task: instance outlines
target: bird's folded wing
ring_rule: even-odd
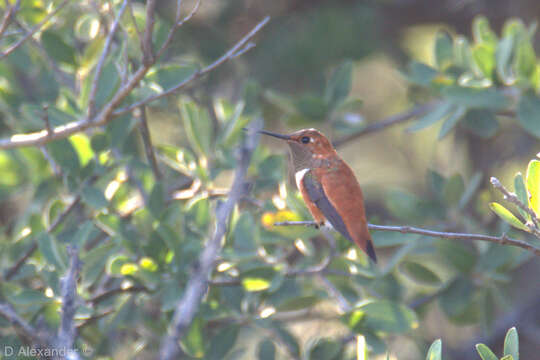
[[[319,208],[328,221],[329,221],[336,231],[340,232],[347,239],[354,243],[354,242],[348,231],[346,226],[336,208],[332,205],[324,191],[323,187],[314,180],[311,171],[308,171],[303,177],[301,181],[303,186],[312,202]]]

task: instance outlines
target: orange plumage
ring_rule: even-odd
[[[338,232],[361,248],[376,263],[376,257],[371,238],[367,225],[362,192],[359,184],[351,168],[342,160],[326,137],[316,129],[304,129],[289,135],[284,135],[263,131],[261,133],[286,140],[291,150],[297,184],[305,202],[315,221],[320,224],[327,220]]]

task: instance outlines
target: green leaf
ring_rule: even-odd
[[[267,339],[265,339],[258,344],[258,348],[257,352],[259,360],[275,360],[276,354],[276,348],[273,342]]]
[[[470,272],[473,268],[476,262],[476,256],[467,247],[462,244],[445,240],[440,240],[437,244],[437,246],[439,253],[443,260],[450,264],[455,269],[461,272]]]
[[[60,139],[48,143],[46,147],[48,151],[51,156],[60,167],[65,171],[72,173],[78,172],[80,168],[80,164],[78,155],[70,141],[67,139]]]
[[[107,267],[107,273],[110,275],[121,275],[122,266],[130,262],[130,261],[129,257],[123,254],[117,254],[110,258]]]
[[[161,214],[165,209],[166,204],[165,201],[165,191],[161,182],[154,183],[154,185],[150,194],[148,202],[148,207],[151,213],[155,218],[159,218]]]
[[[507,356],[503,356],[500,360],[513,360],[513,356],[511,355],[505,355]]]
[[[445,137],[455,126],[463,117],[467,108],[460,106],[455,109],[445,121],[442,126],[439,133],[438,138],[439,140]]]
[[[519,360],[519,340],[517,331],[515,327],[511,327],[508,331],[505,338],[504,345],[504,356],[511,355],[513,360]]]
[[[201,317],[197,316],[192,322],[187,333],[185,337],[183,337],[180,343],[182,350],[188,355],[197,358],[201,358],[204,356],[205,348],[205,340],[203,332],[203,321]]]
[[[6,292],[5,295],[10,303],[16,304],[17,306],[36,305],[43,305],[53,300],[46,297],[43,291],[39,291],[31,289],[24,289],[15,293],[11,292]]]
[[[325,93],[325,98],[328,104],[333,108],[340,105],[347,97],[351,89],[352,83],[352,79],[353,63],[350,61],[346,61],[335,70],[327,85]]]
[[[205,359],[210,360],[222,360],[226,355],[232,348],[236,342],[238,336],[239,330],[239,325],[233,325],[221,329],[218,333],[209,340],[210,346],[206,355]]]
[[[314,342],[308,351],[308,360],[336,360],[341,358],[342,346],[341,344],[335,341],[328,339],[319,339]]]
[[[81,195],[84,202],[92,207],[96,210],[99,210],[108,206],[108,202],[104,195],[102,191],[93,186],[87,186],[82,189]]]
[[[501,91],[490,88],[479,88],[465,87],[454,85],[445,87],[441,91],[442,95],[450,102],[456,105],[464,106],[470,108],[486,108],[496,110],[505,109],[509,104],[509,100]]]
[[[462,176],[458,174],[455,174],[446,181],[444,185],[442,194],[446,204],[450,206],[454,206],[458,204],[465,190],[464,182]]]
[[[434,56],[436,66],[440,69],[443,70],[452,64],[454,56],[453,51],[453,42],[451,37],[447,31],[439,31],[437,34],[435,39]]]
[[[484,344],[477,344],[476,347],[478,353],[482,359],[483,360],[499,360],[497,356]]]
[[[409,82],[419,85],[424,86],[428,86],[432,81],[438,74],[437,70],[423,63],[415,62],[417,61],[411,61],[408,66],[408,72],[406,76]]]
[[[519,171],[514,178],[514,186],[516,194],[518,198],[525,206],[530,207],[529,200],[529,196],[525,184],[522,174]],[[519,207],[518,209],[523,218],[530,222],[531,218],[529,213]]]
[[[413,125],[407,128],[407,132],[415,132],[419,130],[423,129],[433,124],[442,119],[446,118],[455,108],[452,104],[445,102],[440,105],[436,108],[416,121]]]
[[[436,339],[431,345],[426,356],[426,360],[442,360],[442,343],[441,339]]]
[[[517,37],[517,43],[515,49],[514,70],[518,78],[528,82],[530,81],[536,69],[536,56],[535,51],[533,47],[532,42],[528,34],[524,33]]]
[[[99,132],[93,135],[91,139],[91,146],[93,151],[97,154],[108,149],[110,146],[110,139],[107,133]]]
[[[473,49],[472,54],[473,58],[476,64],[484,76],[489,79],[492,78],[493,72],[496,66],[494,53],[494,49],[490,46],[483,44],[479,44]]]
[[[495,48],[497,41],[497,36],[490,27],[488,19],[484,16],[477,16],[473,21],[472,30],[473,28],[473,35],[476,42]]]
[[[47,233],[43,232],[38,236],[37,241],[40,251],[47,263],[51,265],[54,265],[56,269],[60,271],[66,269],[67,265],[67,260],[65,256],[63,256],[55,238]]]
[[[294,311],[298,310],[307,309],[313,306],[318,303],[321,299],[317,296],[311,295],[302,296],[290,298],[281,303],[277,308],[278,311]]]
[[[329,110],[329,106],[326,102],[324,98],[315,95],[309,94],[305,94],[300,97],[295,103],[297,109],[300,114],[307,118],[311,120],[323,120],[327,117]]]
[[[528,227],[524,224],[510,211],[500,204],[495,202],[490,202],[489,206],[500,218],[511,225],[516,228],[524,231],[529,232]]]
[[[249,292],[256,292],[266,290],[270,288],[273,279],[276,274],[272,268],[268,267],[259,267],[242,273],[242,284],[245,290]]]
[[[211,122],[207,112],[205,110],[201,110],[194,102],[188,101],[181,101],[180,106],[182,119],[186,133],[186,136],[192,147],[199,155],[207,156],[210,154],[211,142],[213,138]]]
[[[514,36],[507,35],[498,43],[495,56],[496,62],[496,70],[499,77],[506,85],[510,85],[513,81],[513,78],[510,67],[510,62],[512,58],[512,53],[514,46]]]
[[[471,109],[466,113],[464,118],[460,121],[460,126],[462,126],[468,130],[472,133],[482,138],[489,138],[496,134],[499,127],[499,123],[496,117],[493,112],[488,110],[482,109]]]
[[[449,285],[441,294],[439,297],[439,303],[445,314],[449,317],[458,317],[464,313],[471,304],[471,300],[473,296],[475,288],[471,280],[465,277],[459,277],[452,281]]]
[[[420,283],[420,284],[433,285],[439,284],[441,281],[439,277],[435,273],[425,266],[415,262],[409,261],[403,261],[400,265],[400,271],[404,273],[414,281]]]
[[[273,328],[281,341],[286,347],[289,353],[295,358],[299,358],[300,354],[300,347],[296,338],[289,331],[275,323],[273,324]]]
[[[527,131],[531,134],[535,136],[540,138],[540,99],[533,91],[529,91],[522,94],[518,105],[517,114],[520,125]]]
[[[45,30],[41,35],[41,43],[45,49],[48,55],[53,59],[59,62],[71,65],[75,65],[75,52],[74,48],[65,43],[61,37],[56,33],[51,30]]]
[[[531,160],[528,165],[526,177],[527,189],[530,196],[529,201],[530,207],[535,213],[539,218],[540,212],[540,161],[536,160]]]
[[[152,71],[148,73],[147,78],[150,81],[158,83],[162,88],[163,90],[167,90],[181,83],[193,75],[197,71],[197,67],[190,65],[181,65],[174,64],[170,65],[166,65],[162,66],[156,70]]]
[[[402,333],[418,327],[418,321],[415,312],[404,305],[387,300],[377,300],[360,306],[353,311],[362,314],[362,326],[373,331],[379,331],[391,333]]]
[[[474,174],[468,183],[459,201],[458,205],[459,209],[463,209],[469,202],[471,199],[475,194],[479,188],[483,177],[481,172],[475,172]]]

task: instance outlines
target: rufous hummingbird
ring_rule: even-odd
[[[351,168],[341,159],[328,139],[319,131],[315,129],[302,129],[291,134],[285,135],[262,130],[260,133],[282,139],[286,141],[291,151],[294,168],[296,183],[309,210],[318,225],[323,225],[327,219],[331,226],[349,240],[359,246],[375,263],[377,259],[371,237],[368,229],[362,193],[360,186]]]

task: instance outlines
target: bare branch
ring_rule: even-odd
[[[155,12],[156,0],[148,0],[146,7],[146,24],[142,40],[143,63],[145,66],[149,66],[154,63],[153,44],[152,38],[155,21]]]
[[[245,142],[240,149],[233,183],[227,199],[216,208],[216,222],[214,234],[207,243],[198,260],[197,267],[186,286],[182,297],[177,306],[170,325],[169,334],[163,342],[160,351],[160,359],[168,360],[176,358],[179,350],[178,343],[191,323],[198,310],[204,294],[207,290],[209,276],[214,268],[215,260],[222,247],[222,240],[227,230],[227,222],[238,200],[244,195],[246,190],[245,179],[251,156],[258,142],[258,136],[256,132],[262,128],[262,120],[257,120],[251,133],[246,137]]]
[[[74,317],[77,307],[77,280],[81,266],[78,254],[78,250],[76,247],[68,246],[68,253],[70,256],[70,265],[66,274],[60,281],[61,285],[62,308],[61,315],[61,320],[56,341],[56,345],[59,349],[72,350],[77,334],[77,333],[74,321]],[[70,355],[77,355],[77,351],[69,351]]]
[[[409,226],[388,226],[368,224],[368,228],[371,230],[418,234],[431,237],[435,237],[447,239],[487,241],[503,245],[509,245],[519,247],[531,252],[537,256],[540,256],[540,249],[524,241],[513,239],[508,237],[504,234],[500,236],[494,236],[478,234],[459,233],[447,232],[442,232],[425,229]],[[273,224],[276,226],[316,226],[316,223],[312,221],[291,221],[289,222],[280,222]]]
[[[125,288],[119,287],[108,290],[103,292],[104,293],[99,294],[88,300],[91,304],[95,305],[108,299],[116,295],[126,293],[149,292],[148,288],[143,286],[136,285],[130,286]]]
[[[38,31],[43,28],[43,26],[63,8],[70,0],[64,0],[58,7],[47,15],[41,22],[36,25],[18,41],[0,54],[0,59],[1,59],[9,55],[19,47]]]
[[[338,302],[340,309],[344,312],[348,312],[352,310],[352,307],[348,301],[341,293],[324,275],[320,274],[317,277],[330,295]]]
[[[42,346],[46,347],[48,345],[46,339],[42,339],[37,330],[35,330],[32,326],[19,316],[10,304],[6,303],[0,303],[0,315],[10,322],[14,328],[18,330],[23,337],[33,344]]]
[[[539,225],[538,221],[537,216],[533,210],[522,202],[519,199],[516,194],[512,193],[505,188],[496,177],[491,177],[490,181],[493,187],[500,191],[504,195],[504,199],[514,204],[523,210],[530,215],[532,220],[533,224],[526,225],[529,227],[536,237],[540,238]]]
[[[107,37],[103,50],[97,63],[90,93],[89,97],[88,108],[88,120],[90,121],[95,115],[95,101],[98,89],[98,85],[106,58],[107,58],[110,51],[111,45],[120,21],[128,3],[128,0],[124,0],[122,5],[115,19]]]
[[[407,111],[389,117],[380,121],[368,125],[358,132],[348,135],[347,135],[332,142],[335,147],[339,147],[349,142],[363,136],[371,133],[380,131],[389,127],[409,120],[422,115],[428,112],[438,105],[439,101],[434,101],[424,104],[418,105]]]
[[[4,278],[7,282],[14,276],[15,276],[20,269],[38,248],[38,244],[34,240],[34,242],[22,257],[11,267],[6,271]],[[73,210],[80,201],[82,197],[76,196],[74,200],[70,204],[54,221],[47,229],[48,234],[55,231],[58,226],[64,221]]]
[[[151,138],[147,122],[145,105],[139,108],[140,122],[140,127],[139,127],[143,141],[147,158],[152,168],[153,173],[156,180],[158,181],[162,179],[162,175],[159,169],[151,139]]]
[[[10,3],[6,3],[6,8],[2,22],[0,25],[0,39],[3,37],[5,32],[7,28],[10,24],[13,18],[19,9],[21,0],[17,0],[15,4],[12,6],[8,4]]]
[[[187,85],[192,81],[204,75],[233,58],[238,51],[242,49],[245,44],[270,20],[268,16],[226,53],[214,62],[206,67],[196,72],[188,78],[183,81],[172,88],[156,96],[152,96],[141,101],[115,111],[116,107],[125,99],[144,77],[149,69],[149,66],[142,66],[134,73],[127,83],[120,88],[113,97],[90,122],[84,119],[68,123],[54,128],[51,135],[47,137],[47,131],[43,130],[31,133],[13,135],[9,138],[0,139],[0,149],[7,149],[28,146],[42,145],[54,140],[65,138],[75,133],[83,131],[91,127],[95,127],[104,125],[111,121],[113,118],[131,111],[150,102],[171,94]]]
[[[140,101],[118,110],[113,113],[117,116],[127,113],[140,106],[154,101],[166,96],[168,96],[186,86],[194,80],[203,76],[212,71],[216,68],[222,65],[232,58],[236,57],[238,52],[243,50],[244,45],[259,31],[266,25],[269,20],[268,16],[259,23],[245,36],[223,55],[211,64],[195,72],[190,76],[178,84],[167,90],[159,94],[148,97]],[[0,149],[1,147],[1,141],[0,143]]]

